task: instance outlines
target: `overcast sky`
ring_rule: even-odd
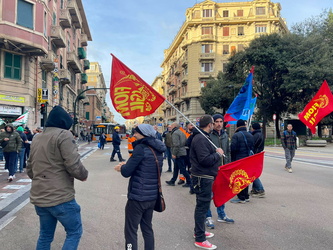
[[[193,7],[193,5],[203,1],[188,0],[82,0],[93,41],[88,43],[88,59],[92,62],[99,62],[102,68],[107,87],[109,87],[110,81],[111,59],[110,53],[112,53],[136,73],[150,85],[156,77],[161,74],[162,70],[160,67],[164,56],[163,51],[168,48],[185,20],[185,13],[187,8]],[[325,9],[333,7],[333,0],[284,0],[274,1],[272,2],[279,2],[282,7],[281,16],[286,19],[289,29],[293,24],[304,21],[308,17],[320,15]],[[106,101],[115,115],[115,119],[120,123],[124,123],[126,121],[114,110],[108,92]],[[218,0],[217,2],[240,2],[232,0],[226,1]]]

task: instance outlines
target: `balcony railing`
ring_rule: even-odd
[[[81,84],[86,84],[88,81],[88,75],[84,73],[82,73],[81,76]]]
[[[71,75],[69,70],[67,69],[61,69],[59,70],[58,71],[58,75],[61,83],[62,82],[68,84],[70,84]]]
[[[205,78],[209,78],[210,76],[215,77],[217,76],[217,73],[213,71],[211,72],[199,72],[199,77]]]
[[[84,62],[84,70],[86,70],[90,69],[90,62],[91,61],[87,60],[82,61]]]
[[[68,0],[67,7],[70,13],[72,19],[72,23],[75,28],[80,29],[82,26],[82,20],[79,9],[77,5],[76,0]]]
[[[215,55],[216,57],[215,53],[201,53],[199,56],[200,59],[215,59]]]
[[[71,26],[71,16],[68,9],[60,9],[59,22],[60,25],[64,28],[70,28]]]
[[[82,66],[79,59],[75,53],[73,52],[68,52],[67,55],[67,64],[72,68],[75,73],[82,73]]]
[[[59,48],[65,48],[66,46],[65,32],[64,31],[61,26],[51,26],[51,34],[52,42]]]
[[[40,64],[41,69],[46,71],[49,72],[53,70],[54,70],[55,66],[55,61],[54,63],[55,57],[54,53],[52,50],[47,52],[49,53],[47,54],[43,57],[41,57]]]
[[[86,57],[86,52],[84,48],[83,47],[79,47],[78,50],[78,55],[79,59],[85,59]]]
[[[87,41],[88,43],[88,39],[87,34],[81,34],[81,46],[86,46],[88,45]]]
[[[216,36],[211,34],[204,34],[206,35],[201,35],[201,40],[204,41],[215,41],[216,40]]]

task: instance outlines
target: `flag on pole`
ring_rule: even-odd
[[[252,68],[244,84],[240,90],[238,94],[230,106],[226,113],[224,117],[224,121],[227,122],[233,121],[237,122],[237,120],[241,119],[245,120],[249,120],[250,116],[250,107],[252,96],[252,90],[253,72],[253,68]]]
[[[249,118],[250,117],[253,115],[256,105],[256,103],[257,97],[255,97],[251,99],[250,106],[250,114]],[[228,127],[232,124],[236,124],[237,122],[237,120],[233,120],[235,121],[228,121],[228,125],[225,127]]]
[[[229,200],[239,193],[249,185],[257,178],[259,178],[262,172],[263,168],[264,156],[264,152],[260,152],[260,153],[232,162],[222,166],[219,169],[218,174],[213,184],[213,200],[216,207],[218,207],[224,204]]]
[[[29,114],[29,111],[24,112],[21,116],[19,116],[13,123],[12,122],[13,126],[17,127],[15,126],[25,125],[27,123]]]
[[[333,110],[333,96],[326,80],[325,79],[316,95],[313,98],[306,106],[302,112],[298,115],[299,118],[311,131],[314,135],[316,132],[316,126],[326,115],[330,114]]]
[[[113,58],[112,63],[112,70],[110,88],[110,95],[114,108],[126,119],[132,119],[141,116],[145,116],[154,113],[157,108],[164,102],[165,98],[161,95],[124,64],[112,54],[111,54]]]

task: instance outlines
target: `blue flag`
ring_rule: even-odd
[[[251,99],[250,108],[250,118],[253,114],[256,106],[256,103],[257,97]],[[237,123],[237,119],[236,121],[228,121],[228,125],[232,124],[236,124]]]
[[[251,70],[244,84],[240,90],[238,94],[228,109],[224,118],[224,121],[229,123],[233,121],[237,122],[237,120],[241,119],[245,120],[249,120],[251,113],[252,90],[253,71]]]

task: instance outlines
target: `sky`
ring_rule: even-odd
[[[185,15],[186,9],[192,7],[197,3],[204,2],[200,0],[86,0],[82,0],[86,16],[92,37],[92,41],[88,42],[87,57],[91,62],[97,62],[101,65],[107,88],[110,84],[111,70],[111,59],[110,52],[136,73],[150,85],[157,76],[161,74],[162,70],[161,65],[164,58],[164,50],[169,47],[185,20]],[[333,8],[333,0],[271,0],[275,3],[278,2],[282,5],[281,17],[286,19],[289,28],[295,24],[304,21],[308,18],[319,15],[326,9]],[[113,108],[108,92],[106,100],[118,123],[122,124],[126,121]],[[233,0],[217,0],[214,2],[241,2]],[[242,0],[245,2],[250,0]]]

